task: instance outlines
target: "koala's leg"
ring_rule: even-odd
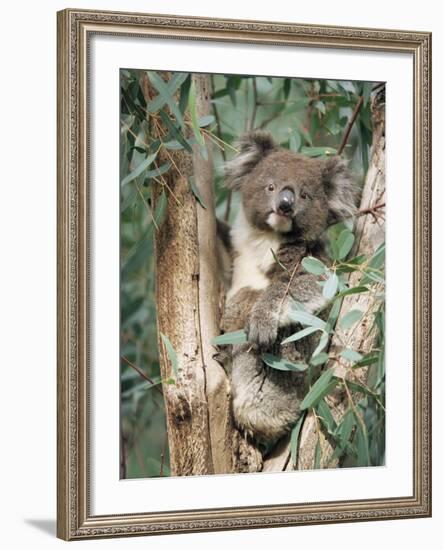
[[[266,443],[274,442],[290,430],[299,417],[300,413],[299,406],[304,394],[304,375],[300,373],[276,371],[264,364],[258,352],[248,343],[233,346],[231,381],[233,414],[237,425],[246,433],[258,441]]]

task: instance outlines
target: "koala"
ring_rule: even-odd
[[[245,329],[249,342],[232,346],[229,357],[233,415],[236,423],[243,432],[257,441],[268,445],[275,442],[290,430],[300,416],[300,404],[307,391],[306,373],[280,371],[267,366],[261,358],[263,352],[272,353],[292,361],[308,360],[313,351],[319,336],[310,336],[296,342],[280,345],[283,338],[299,329],[289,315],[296,302],[307,312],[315,314],[327,305],[323,296],[319,278],[303,270],[301,260],[306,256],[314,256],[328,263],[323,237],[328,226],[353,215],[355,208],[354,186],[344,161],[339,157],[324,159],[310,158],[277,146],[269,133],[257,130],[243,136],[238,144],[239,154],[226,164],[227,187],[239,192],[241,200],[237,216],[229,233],[232,263],[231,284],[227,293],[222,325],[223,332]]]

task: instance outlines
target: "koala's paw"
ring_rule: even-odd
[[[277,338],[278,328],[278,319],[273,315],[268,312],[264,312],[259,309],[253,309],[246,323],[245,330],[246,333],[250,342],[264,348],[272,346],[275,342]]]

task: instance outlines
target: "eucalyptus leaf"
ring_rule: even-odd
[[[262,356],[263,361],[269,366],[274,369],[284,371],[304,372],[308,367],[308,365],[304,363],[294,363],[288,360],[266,353],[265,352]]]
[[[170,119],[168,115],[162,110],[159,113],[163,123],[171,134],[188,152],[192,153],[192,147],[185,137],[181,134],[180,130],[176,127]]]
[[[218,345],[239,344],[247,342],[247,336],[245,330],[237,330],[239,331],[228,332],[216,337],[211,340],[212,344]]]
[[[329,339],[329,334],[327,333],[323,333],[316,348],[313,353],[311,359],[312,363],[312,359],[322,352],[326,347],[328,343]]]
[[[345,330],[349,329],[349,328],[362,318],[363,314],[362,310],[354,309],[346,313],[340,321],[340,326]]]
[[[317,275],[321,275],[324,274],[327,268],[321,261],[316,258],[311,256],[306,256],[308,257],[303,258],[302,263],[303,268],[310,273]]]
[[[190,176],[188,179],[191,189],[195,197],[201,206],[205,209],[206,209],[206,205],[205,205],[200,193],[200,192],[197,186],[194,176]]]
[[[182,114],[170,88],[169,88],[165,82],[156,72],[152,71],[148,71],[148,76],[150,81],[162,97],[163,101],[168,105],[171,111],[175,117],[177,121],[182,128],[184,127],[184,122]],[[185,73],[180,73],[184,76],[183,81],[187,78]],[[148,112],[150,108],[148,105]],[[151,106],[152,109],[152,103]]]
[[[331,147],[316,147],[310,146],[312,147],[302,147],[301,152],[303,154],[310,157],[332,156],[337,154],[337,150]]]
[[[321,319],[307,312],[293,309],[289,314],[291,319],[304,325],[315,327],[322,330],[325,328],[326,323]]]
[[[165,334],[161,333],[160,334],[162,339],[165,346],[165,348],[169,357],[175,377],[177,377],[179,368],[177,355],[175,350],[172,344],[169,339]]]
[[[307,413],[303,412],[291,432],[290,443],[290,447],[292,464],[295,466],[297,465],[298,451],[298,446],[299,436],[306,414]]]
[[[327,353],[323,352],[321,352],[311,358],[310,363],[313,366],[317,366],[323,364],[328,361],[329,357]]]
[[[337,240],[338,259],[342,260],[347,256],[352,248],[355,238],[353,234],[349,229],[344,229],[340,234]]]
[[[198,126],[201,127],[205,127],[210,125],[215,122],[215,117],[212,115],[205,115],[207,116],[203,116],[198,119]]]
[[[149,156],[144,160],[132,171],[121,181],[121,186],[125,186],[125,185],[141,175],[154,161],[157,155],[157,151]]]
[[[315,407],[322,398],[329,394],[331,390],[335,387],[337,383],[337,379],[334,377],[334,373],[332,369],[327,369],[319,378],[312,387],[301,403],[300,408],[302,410],[307,409],[311,407]]]
[[[338,278],[335,272],[332,272],[329,277],[324,284],[322,293],[324,298],[328,300],[332,299],[335,295],[337,291],[338,285]]]
[[[314,460],[314,469],[319,469],[321,465],[321,451],[320,438],[318,438],[317,441],[315,449]]]
[[[363,357],[362,355],[354,350],[347,348],[343,350],[342,350],[339,355],[344,358],[352,362],[356,362],[360,361]]]
[[[284,339],[281,343],[281,344],[285,344],[287,343],[296,341],[301,339],[319,330],[321,330],[317,327],[312,327],[312,326],[301,330],[295,333]]]

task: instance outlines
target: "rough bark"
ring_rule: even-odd
[[[199,146],[195,145],[192,155],[184,151],[161,153],[160,164],[168,160],[172,161],[172,168],[164,177],[164,186],[158,186],[156,193],[158,197],[163,187],[168,199],[168,211],[164,222],[156,233],[155,246],[157,263],[156,282],[156,297],[161,373],[163,379],[176,378],[176,384],[163,384],[170,455],[171,474],[176,476],[234,472],[246,467],[257,468],[246,451],[248,444],[243,441],[233,424],[230,408],[230,388],[228,378],[224,370],[214,358],[216,350],[210,342],[219,332],[221,286],[216,251],[216,225],[213,190],[213,168],[210,142],[206,140],[208,159],[201,157]],[[210,114],[210,82],[207,76],[194,75],[197,113],[199,117]],[[162,333],[170,339],[178,358],[179,368],[178,377],[173,372],[171,362],[161,337]],[[145,95],[149,98],[154,92],[146,79],[144,86]],[[157,120],[153,131],[158,133],[157,137],[166,132]],[[201,199],[197,201],[190,184],[191,177]]]
[[[171,468],[171,475],[198,475],[214,473],[214,467],[211,446],[209,403],[206,394],[207,378],[205,368],[205,355],[202,346],[202,316],[206,313],[200,311],[200,287],[206,283],[200,276],[199,237],[197,215],[198,206],[188,179],[193,175],[193,156],[183,150],[167,152],[161,149],[159,164],[172,160],[172,167],[162,178],[163,184],[156,185],[156,197],[164,190],[167,197],[167,214],[155,236],[157,321],[159,338],[160,366],[162,379],[175,378],[175,384],[163,384]],[[162,338],[161,333],[168,337],[177,355],[179,368],[176,376]],[[153,134],[161,137],[165,132],[158,121],[152,127]],[[146,78],[144,84],[145,95],[150,98],[155,94]]]

